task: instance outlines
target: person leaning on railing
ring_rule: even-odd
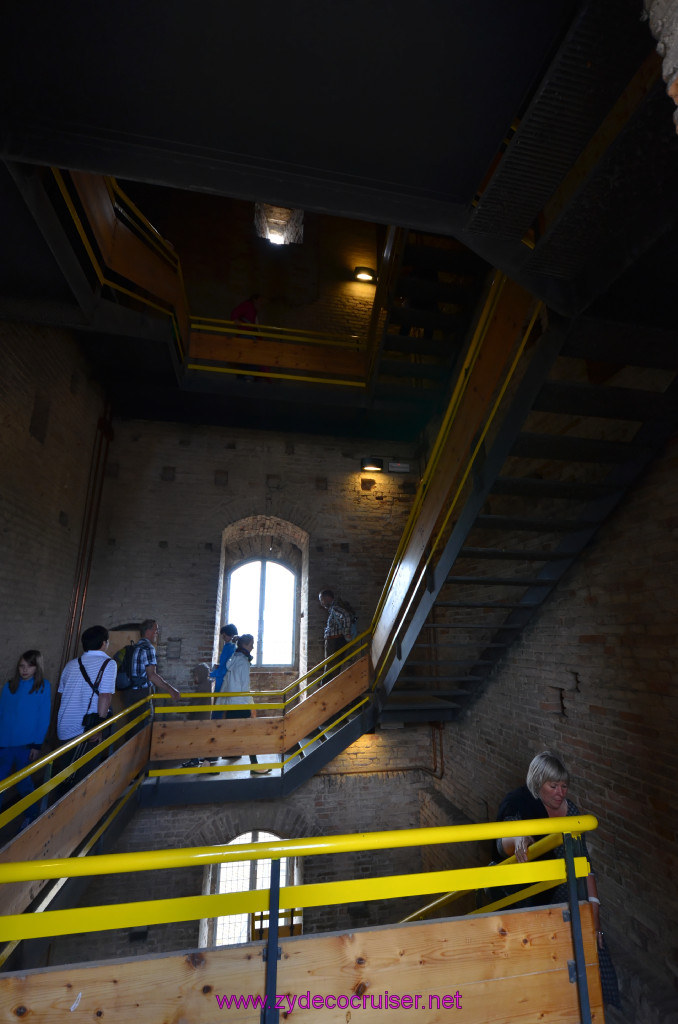
[[[569,774],[561,759],[550,751],[542,751],[533,758],[528,769],[525,786],[511,792],[504,798],[499,809],[497,821],[516,821],[550,817],[576,816],[580,813],[578,807],[567,797]],[[616,974],[606,946],[600,918],[600,904],[595,877],[591,871],[586,879],[586,895],[591,904],[595,924],[604,1002],[618,1007],[619,999]],[[517,862],[528,862],[528,848],[536,841],[531,835],[518,835],[497,840],[498,853],[503,857],[515,855]],[[530,901],[533,905],[563,903],[568,901],[567,883],[561,883],[554,888],[538,894]],[[576,855],[589,858],[585,840],[582,835],[576,842]],[[564,847],[562,844],[544,856],[555,859],[564,857]]]
[[[543,751],[535,756],[529,766],[525,785],[509,793],[503,800],[500,806],[497,820],[506,821],[579,815],[579,809],[567,796],[569,781],[569,773],[561,760],[550,751]],[[515,855],[518,862],[528,862],[528,848],[536,841],[533,836],[521,835],[497,840],[497,848],[502,857]],[[599,948],[602,944],[603,933],[600,926],[600,902],[598,897],[595,877],[592,872],[586,879],[587,898],[592,904]],[[540,904],[566,902],[568,898],[566,882],[534,897]],[[546,855],[551,858],[564,857],[562,844]],[[585,841],[582,836],[580,855],[588,857]]]

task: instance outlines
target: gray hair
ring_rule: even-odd
[[[569,785],[569,774],[561,759],[551,751],[546,750],[541,752],[534,757],[529,766],[526,779],[527,787],[534,798],[538,799],[541,788],[545,783],[562,781]]]

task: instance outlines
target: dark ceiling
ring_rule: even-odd
[[[12,158],[94,170],[118,176],[407,225],[428,219],[428,210],[467,204],[482,180],[509,126],[532,92],[561,37],[575,5],[569,0],[517,0],[511,4],[490,0],[442,3],[430,0],[415,5],[401,0],[317,4],[309,0],[214,3],[203,0],[120,0],[112,6],[74,0],[64,6],[28,0],[3,12],[2,64],[8,107],[4,115],[3,148]]]
[[[4,238],[0,280],[0,315],[77,327],[102,376],[122,358],[155,372],[146,414],[315,430],[330,415],[335,432],[415,431],[421,424],[379,409],[341,412],[342,402],[297,387],[254,395],[236,381],[229,396],[180,392],[161,337],[134,338],[94,322],[68,285],[66,269],[31,204],[30,167],[51,166],[91,171],[134,182],[267,202],[454,237],[486,265],[500,267],[566,317],[596,308],[647,323],[672,316],[665,289],[647,283],[675,280],[678,152],[671,113],[640,0],[515,0],[331,3],[289,2],[121,1],[112,6],[74,0],[65,6],[28,0],[3,10],[0,152],[7,164],[0,175],[0,205]],[[138,401],[131,392],[118,394],[120,412],[135,414]]]

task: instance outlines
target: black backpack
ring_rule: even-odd
[[[116,691],[123,691],[129,689],[132,685],[132,677],[131,673],[132,667],[132,660],[135,643],[131,643],[121,648],[114,656],[117,668],[116,685]]]
[[[145,686],[147,683],[147,677],[134,677],[132,673],[134,651],[141,644],[147,644],[151,646],[148,640],[142,639],[124,646],[113,656],[117,666],[116,691],[123,691],[128,689],[133,686]]]

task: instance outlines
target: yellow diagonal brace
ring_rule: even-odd
[[[461,890],[443,894],[439,898],[403,919],[400,923],[405,923],[424,918],[448,904],[461,898],[474,890]],[[562,844],[562,837],[559,833],[544,837],[528,847],[527,855],[529,861],[535,860]],[[509,864],[517,863],[515,854],[504,859],[503,863]]]
[[[534,895],[536,895],[552,887],[552,883],[542,881],[527,888],[511,894],[499,900],[485,906],[476,909],[470,912],[469,916],[476,914],[493,913],[517,903]]]

